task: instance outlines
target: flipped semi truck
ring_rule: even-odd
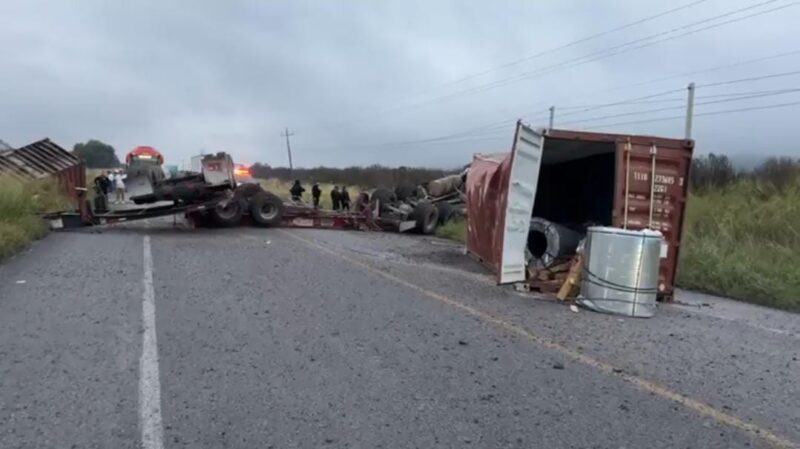
[[[229,154],[222,152],[201,157],[200,172],[180,172],[175,176],[167,178],[156,174],[159,168],[152,166],[135,172],[128,184],[134,184],[135,188],[129,191],[129,197],[138,207],[106,210],[102,195],[96,196],[94,203],[86,198],[86,188],[82,189],[78,210],[45,215],[53,229],[64,229],[101,225],[182,214],[197,227],[232,227],[246,221],[259,226],[272,227],[298,227],[350,229],[399,232],[416,231],[426,234],[434,233],[438,222],[435,207],[429,202],[421,201],[414,205],[400,208],[391,207],[379,191],[358,194],[353,211],[333,211],[319,209],[300,201],[285,201],[255,183],[239,184],[236,179],[236,165]]]

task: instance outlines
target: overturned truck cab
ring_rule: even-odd
[[[660,256],[658,292],[661,299],[670,299],[673,293],[679,254],[688,184],[688,176],[694,144],[693,140],[671,139],[648,136],[583,132],[566,130],[536,130],[518,122],[511,152],[491,155],[475,155],[466,184],[468,215],[467,251],[493,271],[499,284],[525,281],[524,267],[533,260],[542,260],[547,254],[547,242],[542,241],[541,223],[552,223],[564,232],[556,234],[572,240],[570,232],[585,234],[589,226],[609,226],[633,230],[649,229],[661,232],[664,238]]]

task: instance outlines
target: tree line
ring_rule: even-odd
[[[288,181],[297,179],[307,182],[320,182],[347,185],[355,185],[367,187],[385,186],[389,187],[407,183],[415,185],[458,172],[459,170],[452,170],[418,167],[388,167],[380,165],[360,166],[354,166],[343,168],[326,167],[304,168],[295,168],[291,170],[287,167],[272,167],[268,165],[257,163],[250,167],[250,172],[253,177],[267,179],[278,179]]]
[[[701,192],[728,186],[742,179],[751,179],[766,185],[770,185],[779,191],[783,191],[792,186],[797,186],[800,181],[800,159],[795,159],[788,157],[770,157],[752,169],[744,170],[737,170],[727,156],[711,153],[704,156],[695,156],[692,161],[692,165],[690,173],[690,189],[696,192]]]

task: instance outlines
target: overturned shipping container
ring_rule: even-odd
[[[44,139],[17,149],[0,149],[0,174],[23,180],[37,180],[51,178],[56,180],[62,192],[77,205],[79,193],[77,189],[86,187],[86,180],[85,165],[79,158],[48,139]]]
[[[524,252],[525,248],[503,248],[504,235],[507,231],[503,218],[507,210],[515,208],[519,214],[526,205],[507,203],[508,193],[516,185],[533,184],[533,207],[527,214],[582,231],[591,226],[611,226],[629,229],[651,229],[661,231],[665,240],[661,252],[658,289],[661,296],[667,298],[672,295],[677,267],[693,145],[693,141],[646,136],[594,133],[564,130],[544,130],[538,164],[530,164],[536,172],[515,170],[514,152],[491,157],[476,156],[467,183],[468,211],[467,251],[482,261],[495,272],[499,283],[518,281],[518,277],[504,280],[503,251]],[[528,128],[518,123],[517,134]]]

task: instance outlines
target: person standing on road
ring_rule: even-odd
[[[118,171],[109,171],[108,177],[109,181],[108,195],[114,192],[115,186],[115,176],[116,178]]]
[[[299,180],[295,180],[290,190],[291,197],[293,201],[302,201],[302,195],[305,191],[301,184]]]
[[[114,177],[114,188],[116,192],[116,203],[121,204],[125,203],[125,187],[124,180],[125,176],[119,171]]]
[[[105,171],[103,171],[93,180],[94,184],[98,192],[105,196],[109,193],[110,185],[111,183]]]
[[[345,210],[350,211],[350,198],[349,193],[346,188],[346,186],[342,186],[341,192],[340,195],[341,206],[342,210]]]
[[[334,186],[330,194],[331,198],[332,205],[332,209],[335,211],[340,209],[340,203],[341,199],[339,189],[338,191],[338,186]]]
[[[314,182],[314,183],[311,190],[313,203],[314,208],[319,208],[320,198],[322,193],[320,188],[317,182]]]

